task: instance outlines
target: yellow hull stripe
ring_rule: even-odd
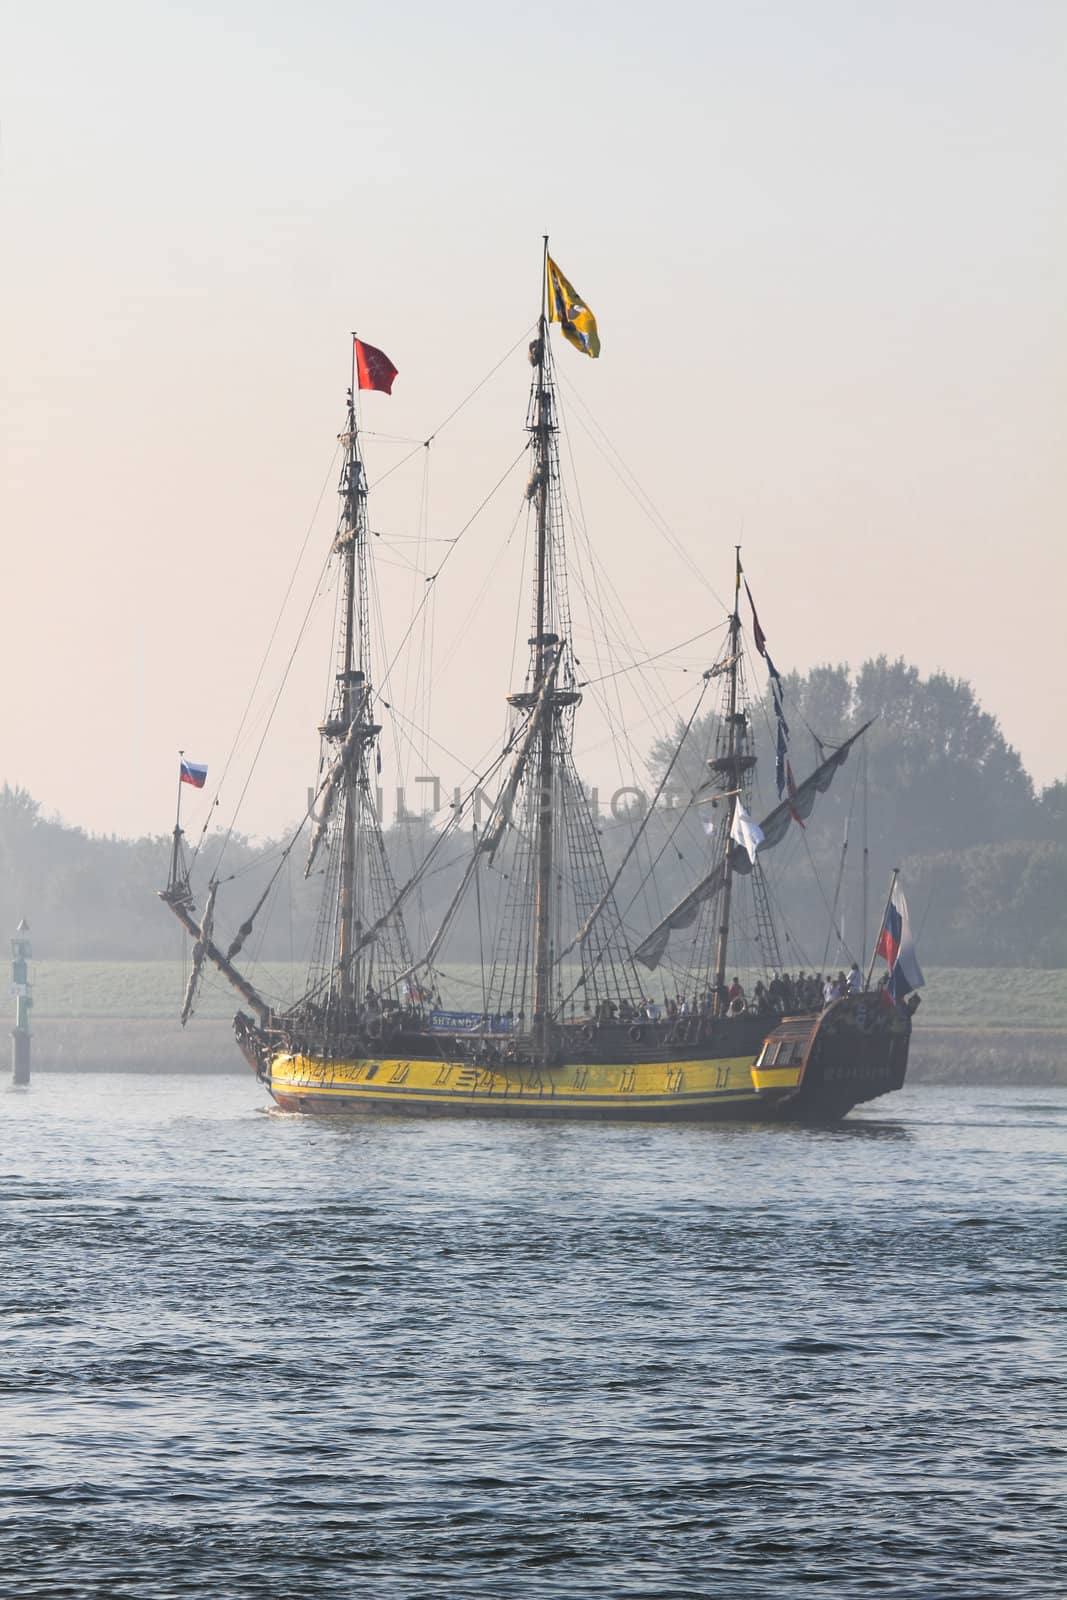
[[[782,1092],[798,1086],[800,1067],[771,1069],[757,1074],[750,1056],[674,1063],[576,1064],[547,1069],[509,1065],[482,1066],[467,1062],[393,1058],[324,1062],[303,1055],[275,1055],[271,1065],[271,1089],[281,1095],[341,1097],[357,1102],[390,1100],[430,1103],[537,1105],[614,1108],[709,1104],[756,1099],[759,1092]]]
[[[753,1067],[751,1073],[752,1080],[755,1088],[759,1091],[771,1089],[788,1089],[798,1087],[800,1080],[801,1066],[788,1066],[784,1067],[763,1068]]]

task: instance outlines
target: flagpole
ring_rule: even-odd
[[[892,901],[893,894],[900,871],[899,867],[895,867],[892,872],[891,880],[883,912],[879,935],[875,942],[871,960],[864,985],[864,992],[869,990],[874,967],[878,954],[878,946],[881,930],[885,925],[886,914]]]
[[[182,794],[182,764],[184,757],[184,749],[179,749],[179,777],[177,786],[176,829],[180,828],[180,810]]]
[[[184,749],[179,749],[179,776],[177,788],[176,818],[173,836],[170,881],[172,887],[178,880],[179,853],[181,833],[180,822],[180,813],[182,794],[182,764],[184,756]]]

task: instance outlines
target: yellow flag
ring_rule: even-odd
[[[595,317],[551,258],[547,257],[547,268],[549,322],[559,322],[564,337],[576,348],[591,357],[596,358],[600,353],[600,344]]]

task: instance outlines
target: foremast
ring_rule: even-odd
[[[368,659],[369,605],[367,574],[367,487],[360,450],[355,401],[355,356],[353,352],[352,384],[348,391],[346,428],[341,440],[345,453],[340,488],[342,511],[335,546],[342,559],[341,631],[334,714],[320,730],[325,738],[349,752],[345,766],[340,870],[337,961],[339,1000],[348,1004],[361,993],[358,958],[354,951],[357,915],[356,894],[359,843],[357,821],[367,780],[366,757],[381,729],[371,718],[371,690]]]
[[[344,453],[338,491],[341,509],[333,548],[340,561],[340,599],[334,687],[325,720],[319,726],[326,777],[320,786],[317,819],[305,872],[310,873],[323,840],[332,833],[315,961],[320,975],[310,991],[317,999],[323,992],[345,1013],[371,996],[376,978],[378,993],[395,988],[398,973],[410,963],[410,952],[400,916],[388,914],[397,892],[386,855],[374,793],[373,767],[378,762],[376,744],[382,727],[374,718],[370,626],[368,495],[356,406],[356,340],[353,334],[352,382],[346,397],[346,421],[339,439]],[[368,926],[384,915],[387,925],[373,946],[363,936]]]
[[[339,628],[336,643],[334,682],[325,718],[320,724],[320,783],[305,820],[314,819],[304,876],[308,878],[322,852],[324,886],[309,985],[302,999],[283,1014],[276,1012],[233,965],[304,827],[304,822],[284,849],[263,893],[225,952],[212,939],[218,880],[216,866],[200,921],[196,919],[180,820],[180,787],[167,888],[159,893],[194,940],[193,967],[183,1009],[183,1023],[190,1012],[204,961],[211,961],[254,1010],[263,1029],[282,1016],[313,1021],[324,1049],[331,1033],[342,1036],[362,1001],[378,1003],[369,980],[376,976],[381,995],[398,991],[400,973],[411,964],[410,949],[396,903],[396,887],[386,854],[370,767],[380,726],[374,720],[371,694],[367,485],[360,449],[356,402],[358,364],[359,387],[389,390],[396,370],[382,353],[353,339],[352,382],[348,390],[339,495],[342,504],[332,550],[340,559]]]

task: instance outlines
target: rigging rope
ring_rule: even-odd
[[[562,382],[571,395],[575,398],[581,411],[585,411],[587,420],[578,414],[577,420],[623,486],[658,530],[688,567],[693,575],[725,611],[731,609],[720,598],[703,571],[692,558],[636,477],[626,465],[619,451],[592,413],[572,380],[563,375]]]
[[[247,776],[241,791],[215,865],[216,876],[236,825],[236,821],[253,776],[266,739],[271,727],[306,628],[319,597],[319,587],[332,555],[332,548],[324,562],[314,594],[307,608],[285,666],[281,681],[268,715]]]
[[[215,791],[215,797],[203,829],[192,854],[190,872],[195,863],[208,828],[213,810],[218,804],[224,782],[234,757],[266,666],[324,497],[334,472],[340,448],[340,440],[335,447],[292,571],[232,744]],[[223,847],[223,852],[232,833],[236,817],[236,812]],[[214,871],[217,876],[223,853],[221,851]]]
[[[326,491],[334,473],[341,443],[338,439],[298,555],[220,779],[209,815],[193,852],[190,871],[204,841],[214,809],[218,805],[222,787],[235,755],[259,687]],[[269,714],[217,859],[213,876],[217,876],[275,714],[332,554],[332,544],[315,587],[315,594],[306,612]],[[463,409],[530,336],[528,327],[485,375],[424,439],[376,480],[372,488],[401,467],[421,449],[425,449]],[[443,568],[452,550],[500,485],[497,484],[452,542],[438,570],[427,581],[431,586]],[[425,596],[419,607],[420,613],[426,603]],[[410,626],[400,649],[412,630]],[[395,664],[395,656],[385,680]]]
[[[827,913],[832,931],[837,934],[840,946],[848,957],[850,961],[854,960],[853,954],[840,929],[836,922],[835,916],[826,897],[816,865],[806,835],[806,830],[801,829],[804,848],[811,866],[816,885]]]
[[[429,444],[454,418],[495,374],[523,343],[529,340],[531,334],[535,331],[537,324],[533,324],[525,330],[505,354],[431,433],[424,443]]]
[[[607,569],[598,559],[588,532],[566,409],[559,407],[563,432],[577,489],[577,513],[571,516],[577,533],[576,550],[579,557],[576,578],[591,615],[596,613],[606,624],[610,609],[617,653],[631,654],[629,642],[640,635]],[[629,760],[631,773],[641,770],[653,777],[648,757],[638,750],[633,735],[637,726],[625,715],[618,678],[630,667],[602,674],[614,693],[614,710],[610,709],[593,679],[587,681],[609,729],[620,780],[625,785],[624,756]],[[655,714],[665,726],[675,703],[661,677],[666,669],[655,665],[657,658],[652,657],[653,675],[642,673],[646,702],[652,702]],[[643,899],[647,919],[657,920],[663,910],[659,885],[651,874],[651,854],[638,893]],[[586,581],[581,565],[582,552],[589,566],[590,582]],[[594,631],[594,651],[602,666],[599,639]]]
[[[728,621],[724,621],[656,654],[596,678],[581,680],[576,687],[582,688],[590,687],[631,671],[638,670],[715,633],[728,626]],[[682,671],[689,671],[689,668],[681,668]]]
[[[695,720],[711,680],[706,678],[685,729],[642,822],[623,857],[600,902],[558,958],[559,964],[583,940],[606,905],[610,903],[621,875],[642,838],[657,801],[661,796],[680,755],[686,738]],[[600,951],[592,963],[590,970],[594,971],[604,956]],[[571,999],[580,985],[575,985],[566,998]],[[624,922],[626,913],[619,915],[620,923]]]
[[[525,455],[528,449],[524,446],[452,541],[437,570],[425,579],[426,589],[418,607],[408,626],[378,687],[379,693],[383,690],[396,666],[400,654],[427,604],[434,585],[460,541]]]

